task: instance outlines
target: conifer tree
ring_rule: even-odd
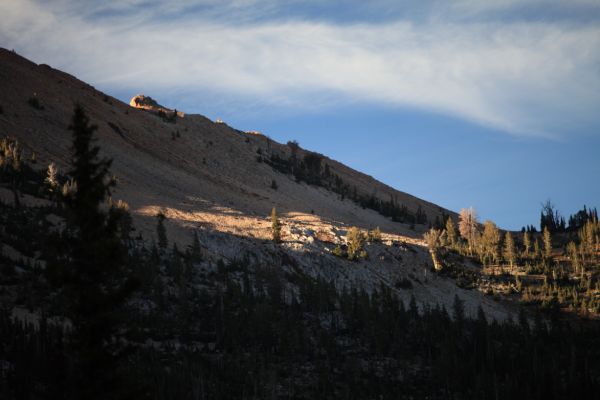
[[[567,252],[568,256],[571,261],[572,266],[575,273],[578,273],[581,267],[581,263],[577,246],[575,242],[572,241],[568,243],[567,248]]]
[[[453,221],[452,217],[448,217],[446,224],[446,229],[445,227],[447,237],[451,247],[455,248],[457,244],[457,234],[455,225]]]
[[[579,230],[578,235],[580,242],[580,246],[582,254],[586,262],[592,262],[595,258],[596,248],[599,240],[600,226],[595,218],[589,220],[584,223],[583,227]]]
[[[353,260],[366,257],[366,253],[363,248],[364,242],[364,236],[360,229],[356,227],[352,227],[348,230],[347,237],[348,255],[348,259]]]
[[[475,209],[471,207],[472,208],[466,209],[461,209],[459,216],[459,231],[461,236],[467,241],[470,255],[473,255],[473,251],[476,243],[478,231],[477,232],[478,223],[478,219],[477,214]]]
[[[505,260],[509,262],[511,268],[513,268],[514,264],[516,260],[516,253],[514,241],[511,233],[507,232],[505,235],[504,246],[504,252],[503,250]]]
[[[484,261],[490,261],[497,262],[499,258],[500,233],[496,225],[491,220],[486,220],[484,224],[484,229],[483,234],[481,240],[484,254],[482,254]]]
[[[544,251],[544,256],[546,259],[550,259],[552,255],[552,242],[551,235],[550,231],[548,227],[544,227],[543,235]]]
[[[272,239],[275,243],[279,243],[281,240],[281,227],[277,212],[275,207],[273,207],[271,214],[271,223],[272,235]]]
[[[94,145],[93,134],[97,127],[91,125],[82,107],[76,106],[70,127],[73,137],[71,168],[70,174],[78,189],[65,199],[68,213],[67,254],[49,269],[59,270],[54,276],[58,277],[59,295],[67,317],[73,322],[72,342],[73,360],[71,391],[66,397],[91,399],[112,398],[119,389],[119,381],[116,368],[122,347],[115,338],[118,333],[120,324],[118,313],[126,299],[135,288],[136,283],[127,272],[124,264],[125,250],[117,236],[118,214],[110,207],[107,213],[104,206],[114,182],[109,179],[108,171],[111,161],[105,158],[99,158],[99,147]]]
[[[435,229],[431,229],[424,234],[424,238],[427,244],[434,266],[435,270],[442,270],[442,265],[438,258],[438,252],[440,245],[440,239],[442,231]]]

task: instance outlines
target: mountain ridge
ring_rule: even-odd
[[[134,151],[150,155],[153,160],[204,180],[236,190],[250,197],[267,198],[268,205],[249,204],[238,198],[244,205],[240,211],[245,214],[267,215],[273,205],[281,209],[282,213],[297,212],[308,214],[312,211],[325,218],[367,228],[379,225],[384,229],[414,237],[419,236],[423,229],[418,226],[415,233],[402,224],[388,222],[384,219],[365,214],[362,210],[339,213],[330,209],[317,212],[322,203],[331,202],[339,207],[342,202],[311,193],[302,206],[288,198],[298,196],[305,189],[295,187],[288,177],[256,162],[260,154],[269,152],[283,159],[290,158],[291,148],[259,134],[240,131],[197,114],[188,114],[173,123],[164,121],[148,112],[136,109],[95,89],[71,75],[42,64],[38,65],[3,48],[0,55],[5,86],[0,100],[5,108],[0,124],[3,133],[17,138],[25,146],[35,150],[41,163],[52,159],[64,167],[67,161],[69,137],[65,134],[73,104],[80,103],[86,107],[92,121],[98,125],[99,142],[105,155],[115,159],[114,166],[115,173],[126,185],[130,183],[119,153],[114,155],[117,137]],[[434,204],[393,188],[388,185],[325,156],[319,155],[327,166],[347,184],[356,188],[361,195],[371,194],[381,201],[392,199],[414,213],[420,205],[431,224],[437,217],[456,214]],[[34,96],[44,109],[37,110],[26,102]],[[316,153],[298,147],[298,157]],[[225,206],[236,199],[219,199],[213,201]],[[43,123],[48,140],[44,141],[39,126]],[[22,98],[22,104],[14,100],[15,110],[11,110],[11,98]],[[269,190],[273,179],[279,187],[277,191]],[[250,175],[262,177],[262,182],[248,179]],[[129,188],[120,186],[118,192],[128,192]],[[310,191],[322,189],[306,185]]]

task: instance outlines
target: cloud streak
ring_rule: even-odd
[[[231,2],[215,11],[214,1],[206,1],[201,4],[181,0],[163,9],[144,7],[145,1],[132,0],[115,9],[98,6],[83,12],[68,1],[54,3],[52,7],[29,0],[7,0],[0,5],[0,45],[15,49],[37,60],[68,71],[91,83],[105,87],[140,88],[150,93],[166,90],[202,93],[208,91],[254,99],[265,106],[276,105],[286,107],[336,106],[340,103],[365,102],[395,107],[411,107],[451,115],[514,134],[560,137],[587,127],[600,125],[596,109],[600,101],[600,27],[596,24],[579,25],[552,21],[526,21],[512,20],[479,22],[472,16],[469,22],[440,19],[438,13],[429,20],[416,22],[406,19],[374,23],[366,21],[348,23],[313,19],[281,18],[272,2],[240,1]],[[275,17],[257,21],[256,13],[262,10]],[[171,18],[160,17],[172,12]]]

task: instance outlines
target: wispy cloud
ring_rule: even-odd
[[[428,17],[417,20],[407,16],[381,21],[311,17],[310,9],[300,17],[284,12],[272,1],[234,1],[228,2],[179,0],[171,3],[140,0],[119,1],[116,6],[101,2],[79,3],[65,0],[51,4],[26,0],[7,0],[0,5],[0,44],[73,73],[93,84],[109,87],[142,88],[149,93],[166,90],[222,92],[232,96],[251,97],[264,105],[275,104],[293,107],[334,106],[340,102],[366,102],[398,107],[413,107],[453,115],[511,133],[558,137],[585,127],[600,125],[597,108],[600,103],[600,25],[550,20],[524,21],[518,18],[478,21],[478,15],[514,6],[515,2],[484,2],[465,0],[450,8],[434,2],[429,6]],[[440,18],[445,11],[449,16],[466,14],[462,10],[472,10],[468,23],[457,17]],[[392,6],[380,0],[377,10],[384,10]],[[584,1],[579,1],[586,7],[594,7]]]

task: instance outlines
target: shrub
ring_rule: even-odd
[[[381,231],[379,227],[377,227],[373,230],[371,230],[368,232],[368,236],[367,238],[368,242],[372,243],[376,242],[380,242],[382,238],[381,235]]]
[[[348,260],[355,260],[361,258],[366,258],[367,254],[363,247],[365,238],[363,233],[356,227],[352,227],[348,232],[347,236],[348,254]]]
[[[347,255],[343,248],[339,245],[337,245],[333,250],[332,252],[335,256],[345,258]]]

